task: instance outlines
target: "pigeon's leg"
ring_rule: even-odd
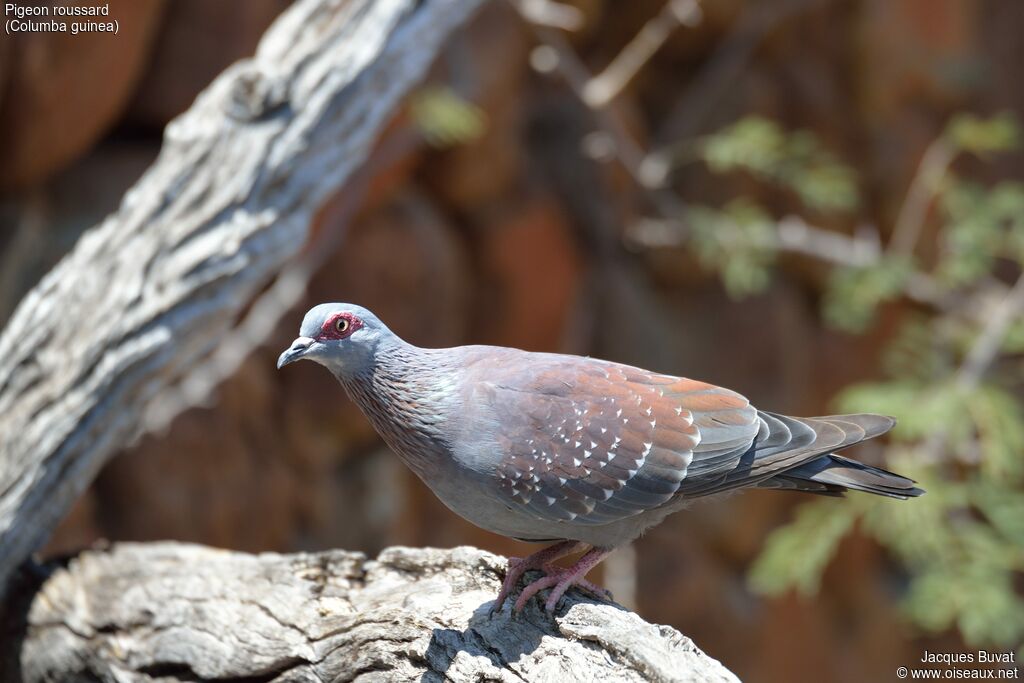
[[[525,572],[534,569],[546,569],[547,565],[564,556],[580,550],[585,544],[576,541],[566,540],[547,547],[525,558],[508,557],[508,565],[504,582],[497,598],[491,608],[492,613],[501,609],[502,605]]]
[[[599,588],[584,578],[587,573],[609,555],[614,549],[594,547],[578,560],[576,564],[569,568],[564,576],[552,590],[545,604],[545,610],[549,613],[553,613],[558,602],[564,593],[573,585],[578,585],[591,592]]]
[[[553,588],[544,608],[549,612],[553,612],[560,598],[571,586],[575,585],[593,594],[608,596],[607,591],[586,580],[585,575],[611,553],[613,549],[594,547],[585,554],[571,567],[565,569],[553,566],[545,567],[547,575],[531,583],[523,589],[514,607],[515,612],[521,611],[529,600],[540,591],[549,588]]]

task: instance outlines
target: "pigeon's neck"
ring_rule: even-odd
[[[397,338],[376,351],[374,362],[359,371],[339,377],[349,395],[371,422],[388,445],[422,478],[428,471],[434,471],[449,452],[444,437],[444,424],[449,418],[455,390],[457,371],[447,350],[418,348]]]

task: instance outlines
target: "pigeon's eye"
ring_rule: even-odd
[[[347,338],[363,326],[361,321],[356,317],[349,313],[339,313],[329,317],[322,325],[320,336],[325,339],[339,340]]]

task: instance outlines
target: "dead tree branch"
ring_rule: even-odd
[[[671,627],[650,624],[615,604],[594,602],[573,591],[563,601],[554,620],[533,603],[519,617],[511,618],[508,607],[491,617],[488,613],[501,581],[503,559],[469,547],[451,550],[390,548],[374,560],[346,551],[290,555],[233,553],[188,544],[121,544],[108,551],[89,551],[51,574],[33,594],[24,597],[2,627],[11,634],[10,622],[20,622],[0,655],[4,680],[44,681],[61,680],[188,681],[201,680],[319,681],[379,680],[394,681],[563,681],[576,680],[736,682],[734,675]]]
[[[364,160],[403,96],[421,78],[445,39],[483,0],[305,0],[289,8],[265,34],[254,58],[236,63],[217,78],[188,111],[168,126],[160,157],[124,198],[119,210],[81,239],[70,254],[23,300],[0,337],[0,589],[10,574],[45,538],[109,456],[147,428],[147,410],[163,391],[187,381],[196,367],[228,337],[238,316],[261,288],[297,254],[306,241],[311,218],[324,200],[345,184]]]

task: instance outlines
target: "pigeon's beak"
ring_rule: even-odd
[[[293,342],[290,347],[279,356],[277,363],[277,368],[280,369],[286,365],[302,358],[308,350],[315,340],[308,337],[298,337]]]

